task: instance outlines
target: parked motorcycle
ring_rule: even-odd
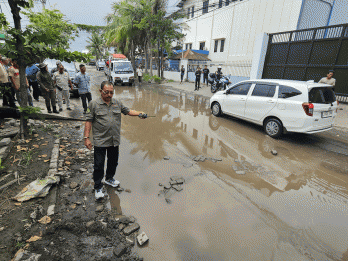
[[[214,93],[221,90],[225,90],[230,83],[231,85],[231,83],[227,76],[223,76],[219,79],[221,80],[217,80],[216,75],[215,73],[211,73],[209,76],[210,79],[209,82],[211,85],[211,92]]]

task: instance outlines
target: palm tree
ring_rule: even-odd
[[[86,42],[90,45],[87,45],[87,49],[91,51],[92,54],[96,56],[96,60],[103,56],[102,55],[104,49],[106,45],[105,46],[105,41],[103,37],[95,32],[93,32],[91,37],[88,37],[88,41]]]

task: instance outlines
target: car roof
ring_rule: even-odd
[[[281,85],[289,86],[294,87],[300,89],[311,89],[315,87],[332,87],[332,86],[327,84],[317,83],[309,81],[288,80],[281,79],[256,79],[252,80],[247,80],[243,82],[262,83],[267,83]]]

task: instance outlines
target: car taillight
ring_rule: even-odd
[[[307,115],[309,116],[313,116],[314,106],[312,103],[303,103],[302,106],[306,114]]]

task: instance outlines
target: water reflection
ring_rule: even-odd
[[[176,235],[175,245],[180,253],[179,260],[194,256],[198,258],[208,257],[212,260],[221,258],[218,254],[204,252],[210,246],[200,247],[202,241],[206,242],[208,237],[206,231],[208,226],[213,226],[216,230],[221,224],[221,231],[211,231],[214,236],[209,242],[213,241],[220,236],[243,246],[257,242],[258,249],[265,249],[264,260],[289,260],[289,252],[292,259],[339,260],[347,249],[347,237],[348,227],[346,219],[348,213],[347,204],[347,156],[317,148],[323,141],[314,136],[302,135],[287,136],[281,140],[274,140],[265,135],[260,127],[228,117],[217,118],[210,115],[209,100],[203,97],[190,95],[183,92],[163,90],[157,87],[142,88],[128,89],[134,96],[122,94],[126,89],[115,89],[121,96],[126,97],[125,102],[132,103],[132,108],[145,111],[150,115],[157,116],[143,121],[133,117],[123,117],[122,135],[132,144],[131,153],[141,155],[153,165],[162,168],[159,172],[168,171],[169,167],[159,163],[170,151],[166,150],[167,144],[182,151],[186,158],[203,154],[207,157],[222,158],[222,162],[205,161],[197,163],[200,168],[212,174],[205,176],[197,176],[195,182],[190,183],[191,189],[185,201],[184,212],[174,213],[176,223],[178,216],[185,215],[190,222],[197,221],[197,228],[190,230],[189,226],[184,226],[185,235]],[[211,208],[218,217],[196,221],[203,216],[198,214],[201,210],[206,216]],[[249,256],[252,260],[252,253],[243,252],[230,260],[242,260]],[[156,223],[155,227],[166,227],[169,217],[163,213],[166,217],[162,224]],[[228,229],[229,235],[224,237],[221,232]],[[272,155],[271,149],[277,150],[278,156]],[[215,187],[204,181],[208,180],[214,182]],[[225,243],[232,249],[234,244]],[[150,173],[154,176],[159,173],[154,171]],[[217,195],[216,203],[214,199],[211,195]],[[217,244],[210,248],[218,249]],[[216,225],[216,218],[221,223]],[[198,177],[206,179],[198,181]]]

